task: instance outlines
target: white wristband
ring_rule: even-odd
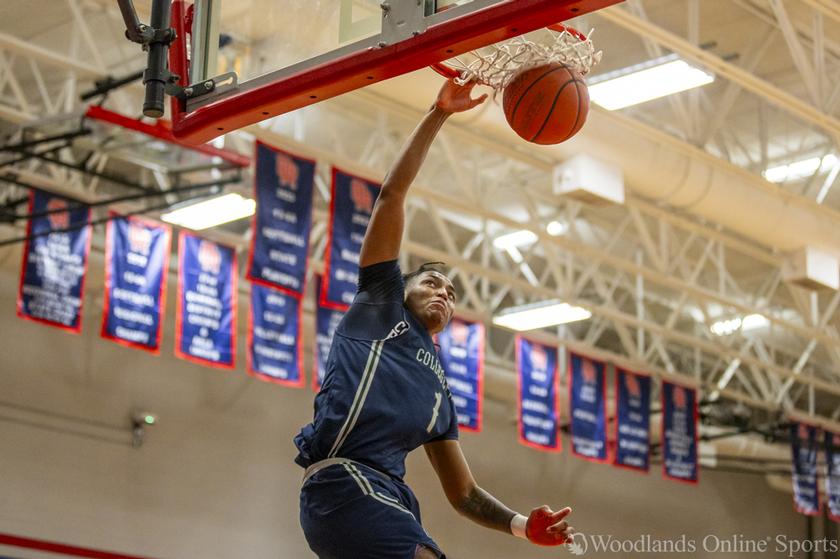
[[[528,518],[520,514],[516,514],[510,521],[510,527],[511,533],[515,536],[523,539],[527,539],[526,530],[527,522]]]

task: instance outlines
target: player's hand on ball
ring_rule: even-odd
[[[462,86],[457,84],[452,80],[447,80],[442,87],[438,95],[436,102],[436,106],[443,111],[449,113],[461,112],[469,110],[482,103],[486,100],[488,94],[484,94],[477,98],[472,98],[471,93],[476,84],[475,82],[470,82]]]
[[[545,505],[531,511],[526,524],[526,535],[528,540],[536,545],[547,546],[557,546],[571,542],[575,530],[564,520],[571,512],[571,508],[567,507],[555,512]]]

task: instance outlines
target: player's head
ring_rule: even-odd
[[[405,284],[405,304],[408,309],[426,328],[431,335],[443,330],[451,319],[453,314],[456,295],[453,284],[443,272],[443,263],[439,262],[424,263],[417,269],[403,276]]]

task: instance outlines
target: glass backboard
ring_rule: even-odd
[[[172,24],[187,41],[172,47],[169,60],[175,74],[189,74],[189,97],[173,105],[173,130],[176,136],[194,143],[202,143],[225,133],[395,76],[408,73],[466,52],[615,4],[620,0],[174,0]]]

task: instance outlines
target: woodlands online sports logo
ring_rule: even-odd
[[[701,550],[707,553],[731,556],[735,554],[742,557],[774,555],[791,559],[799,557],[804,553],[812,554],[817,553],[830,554],[840,552],[840,541],[828,538],[812,539],[794,539],[784,533],[771,536],[748,537],[742,534],[735,534],[724,536],[709,534],[702,538],[692,538],[684,534],[673,538],[659,538],[646,534],[633,538],[623,539],[605,534],[586,535],[582,533],[575,533],[571,543],[565,545],[566,551],[575,556],[585,556],[588,552],[613,554],[622,558],[635,553],[671,555],[692,554]]]

